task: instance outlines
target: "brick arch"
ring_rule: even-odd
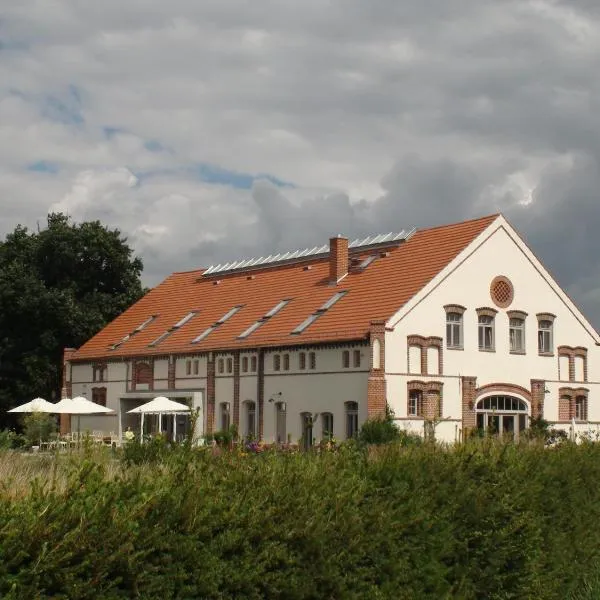
[[[152,367],[149,363],[143,362],[138,362],[135,366],[135,384],[147,384],[151,385],[153,381],[153,371]]]
[[[477,388],[475,392],[475,403],[484,396],[497,394],[520,395],[532,406],[532,395],[531,391],[519,385],[507,383],[491,383]]]

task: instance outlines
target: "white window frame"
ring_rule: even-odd
[[[553,333],[554,325],[553,321],[546,319],[540,319],[538,322],[538,354],[551,354],[553,346]]]
[[[517,353],[524,353],[526,348],[525,335],[525,319],[518,317],[511,317],[509,320],[509,344],[510,352]],[[518,346],[516,343],[520,332],[520,343]]]
[[[463,315],[455,311],[446,312],[446,344],[447,348],[462,349],[463,347]]]
[[[488,315],[478,315],[478,347],[480,351],[495,351],[495,317]],[[488,330],[490,334],[490,343],[486,345],[486,339]]]

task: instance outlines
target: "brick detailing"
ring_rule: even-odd
[[[528,314],[527,312],[519,310],[510,310],[506,313],[509,319],[513,318],[525,320],[527,318]]]
[[[569,363],[569,381],[576,382],[576,375],[575,360],[577,356],[583,360],[583,381],[587,383],[588,377],[588,360],[587,358],[588,352],[587,348],[579,346],[577,347],[572,347],[564,345],[558,347],[557,351],[560,361],[560,357],[568,357]]]
[[[536,316],[539,322],[540,321],[545,320],[553,322],[557,316],[552,313],[537,313]]]
[[[63,350],[62,384],[61,387],[61,398],[68,398],[72,397],[72,391],[71,368],[70,360],[72,356],[76,351],[76,349],[68,347]],[[71,428],[71,417],[67,414],[61,414],[59,418],[60,429],[60,433],[63,434],[70,432]]]
[[[132,388],[135,392],[138,384],[148,384],[150,390],[154,389],[153,360],[149,362],[141,362],[135,361],[133,367]]]
[[[330,283],[335,284],[348,273],[349,257],[349,252],[348,247],[349,243],[347,238],[340,236],[330,238],[330,247],[329,258],[330,276],[329,274]]]
[[[214,429],[215,413],[215,357],[212,353],[208,355],[207,366],[206,402],[206,433],[208,434],[213,433]]]
[[[387,388],[385,379],[381,377],[369,377],[368,381],[367,396],[368,418],[375,418],[385,416],[387,395],[386,390]]]
[[[571,416],[571,396],[564,394],[564,390],[562,388],[559,392],[558,417],[559,421],[566,421],[570,420]]]
[[[425,419],[434,419],[443,416],[442,395],[443,383],[436,381],[425,382],[416,380],[407,381],[407,415],[408,413],[408,403],[411,391],[419,390],[422,393],[423,403],[421,416]]]
[[[240,393],[240,355],[239,351],[234,351],[233,358],[234,363],[233,366],[233,375],[234,379],[233,388],[233,423],[239,430],[239,415]]]
[[[544,411],[544,402],[546,385],[545,380],[531,379],[531,418],[539,418],[543,417]]]
[[[476,384],[477,380],[476,377],[462,376],[461,378],[462,400],[462,414],[463,440],[466,439],[469,430],[475,428],[477,423],[476,418],[475,407],[476,391],[477,389]]]
[[[490,285],[490,296],[493,302],[500,308],[507,308],[512,303],[514,296],[514,288],[510,280],[504,276],[497,276],[492,281]]]
[[[419,335],[412,334],[407,337],[408,359],[408,371],[411,372],[412,366],[410,363],[410,347],[419,347],[421,350],[421,355],[420,374],[425,375],[429,374],[428,355],[428,348],[437,348],[438,352],[438,358],[437,373],[430,373],[434,375],[443,375],[443,340],[441,337],[433,336],[426,337]]]
[[[486,316],[490,317],[495,318],[498,312],[497,310],[491,307],[480,307],[475,309],[478,316]]]
[[[263,350],[259,350],[257,357],[257,407],[259,412],[258,433],[258,438],[260,441],[263,437],[264,423],[264,371],[265,355]]]
[[[172,355],[169,356],[168,371],[168,389],[175,389],[176,381],[176,357]]]
[[[581,396],[585,399],[584,414],[584,420],[587,420],[588,410],[588,397],[589,389],[581,387],[577,388],[563,387],[558,389],[559,395],[559,421],[568,421],[576,417],[576,399]]]
[[[456,304],[447,304],[449,305],[444,305],[444,309],[447,314],[450,313],[465,314],[463,313],[467,310],[464,306]]]
[[[370,369],[368,381],[367,396],[367,414],[368,418],[375,418],[385,415],[387,400],[387,389],[385,377],[385,320],[372,320],[370,324],[369,338],[370,344]],[[379,352],[378,356],[374,358],[374,352]]]
[[[494,395],[519,395],[526,399],[530,404],[532,401],[532,396],[531,391],[526,388],[515,384],[500,382],[496,383],[493,383],[482,386],[476,389],[475,400],[476,401],[483,396]]]

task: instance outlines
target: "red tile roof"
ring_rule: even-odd
[[[200,351],[251,348],[262,346],[281,346],[363,339],[367,336],[371,320],[388,319],[427,284],[495,219],[497,214],[479,219],[417,231],[406,242],[387,248],[388,256],[376,259],[363,271],[353,270],[335,286],[329,284],[329,259],[324,257],[310,259],[297,263],[265,266],[252,271],[254,278],[250,279],[247,271],[202,278],[203,270],[174,273],[87,342],[73,355],[72,360],[106,359],[114,357],[192,353]],[[290,332],[337,292],[344,290],[349,292],[298,336]],[[292,299],[283,309],[245,339],[238,339],[239,335],[283,299]],[[241,309],[196,345],[190,342],[236,305],[244,305]],[[148,345],[191,311],[198,311],[194,317],[154,347]],[[109,349],[152,315],[157,315],[153,321],[114,350]],[[313,268],[304,270],[308,263]],[[361,257],[370,253],[363,251]]]

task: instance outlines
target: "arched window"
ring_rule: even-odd
[[[407,416],[423,416],[423,394],[421,390],[413,389],[409,390],[407,411]]]
[[[587,397],[583,395],[577,395],[575,401],[575,419],[579,421],[587,421]]]
[[[358,402],[345,402],[346,424],[346,437],[349,439],[355,437],[358,433]]]
[[[494,350],[494,317],[486,314],[478,317],[478,340],[480,350]]]
[[[350,353],[347,349],[342,352],[342,368],[346,369],[350,367]]]
[[[477,403],[475,407],[477,415],[477,427],[490,433],[516,436],[527,427],[528,406],[523,400],[509,395],[493,395],[480,399]]]
[[[248,400],[244,402],[245,422],[245,436],[251,438],[256,438],[256,402]]]
[[[509,336],[510,352],[517,353],[521,353],[525,351],[525,319],[515,317],[509,319]]]
[[[220,429],[223,431],[227,431],[230,426],[230,405],[227,401],[220,404]]]
[[[448,348],[462,348],[463,344],[463,315],[457,312],[448,312],[446,315],[446,343]]]
[[[328,441],[332,439],[334,435],[333,430],[334,432],[333,425],[333,413],[326,412],[321,414],[322,428],[322,434],[321,436],[323,441]]]
[[[538,322],[538,350],[540,354],[551,354],[553,349],[553,321],[549,319],[540,319]]]
[[[287,418],[286,411],[286,404],[283,402],[277,402],[275,405],[276,429],[276,441],[279,443],[287,443],[287,437],[286,422]]]
[[[372,346],[372,369],[381,369],[381,344],[379,339],[374,339]]]
[[[305,450],[311,449],[313,442],[313,421],[312,414],[308,412],[304,412],[300,414],[301,418],[302,434],[302,445]]]

